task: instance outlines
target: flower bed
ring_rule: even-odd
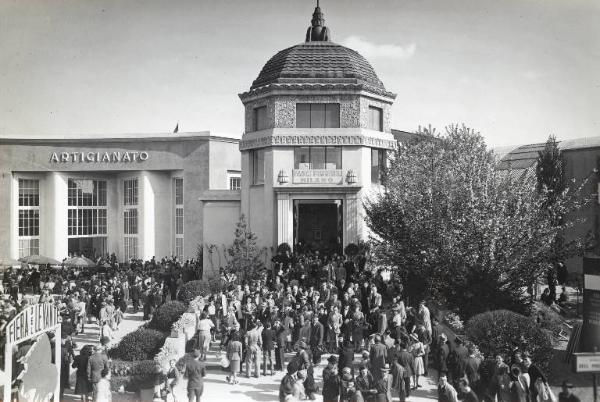
[[[153,359],[165,374],[170,366],[169,361],[174,360],[178,361],[181,357],[185,355],[185,348],[186,342],[194,336],[197,322],[197,316],[204,307],[204,302],[201,300],[202,296],[198,296],[189,302],[189,310],[181,315],[173,324],[171,328],[171,337],[166,339],[163,346]]]
[[[156,382],[158,373],[157,365],[154,360],[124,361],[125,360],[113,360],[111,366],[111,390],[114,392],[124,391],[129,392],[137,392],[142,389],[153,388]]]

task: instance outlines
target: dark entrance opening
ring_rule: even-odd
[[[93,260],[101,256],[104,256],[107,252],[107,237],[80,237],[76,238],[68,238],[68,253],[72,256],[84,256]]]
[[[343,242],[343,200],[294,200],[294,249],[301,252],[306,251],[318,251],[323,254],[341,253]]]

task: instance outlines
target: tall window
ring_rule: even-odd
[[[183,182],[183,178],[174,178],[174,184],[175,196],[174,217],[175,237],[173,254],[180,260],[182,260],[184,255],[184,204],[184,197],[183,193],[184,189]]]
[[[267,108],[266,106],[262,106],[254,109],[253,117],[254,127],[254,131],[257,131],[262,130],[267,128]]]
[[[68,179],[68,236],[86,236],[107,235],[107,182],[103,180],[77,179]]]
[[[138,178],[124,180],[124,205],[138,205]]]
[[[19,179],[18,182],[19,189],[18,206],[18,230],[19,258],[39,254],[39,232],[40,210],[40,201],[39,180]]]
[[[380,108],[372,106],[369,106],[369,129],[379,131],[383,131],[383,110]]]
[[[252,160],[253,184],[263,184],[265,176],[264,167],[264,159],[265,149],[256,149],[251,151]]]
[[[295,169],[324,169],[333,170],[342,168],[342,151],[341,147],[297,147],[294,149]]]
[[[382,174],[386,166],[386,151],[382,149],[371,149],[371,182],[375,184],[381,184]]]
[[[124,259],[138,259],[138,203],[139,185],[137,177],[132,179],[127,179],[123,181],[123,197],[124,213],[123,217],[124,237]]]
[[[340,107],[339,103],[296,103],[296,128],[340,128]]]

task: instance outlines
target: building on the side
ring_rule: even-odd
[[[578,223],[564,233],[565,241],[571,241],[578,237],[583,239],[590,238],[600,239],[600,217],[599,176],[597,172],[600,165],[600,136],[595,137],[588,137],[569,140],[558,141],[558,145],[564,164],[564,179],[568,186],[578,186],[585,181],[581,196],[590,196],[595,199],[570,217]],[[504,148],[495,150],[500,157],[499,169],[522,170],[535,169],[539,152],[544,150],[545,143],[538,143]],[[569,259],[565,262],[570,272],[582,272],[584,259],[580,256]],[[600,254],[600,250],[597,245],[590,248],[589,252]]]
[[[380,191],[380,172],[386,160],[386,153],[395,148],[396,142],[390,126],[391,107],[396,95],[386,89],[369,63],[357,52],[331,41],[331,32],[325,26],[321,9],[317,6],[304,42],[278,52],[264,66],[248,90],[239,95],[245,109],[245,131],[240,142],[242,169],[241,211],[247,218],[252,229],[268,249],[287,242],[292,248],[306,247],[327,252],[340,251],[348,244],[367,239],[368,235],[364,218],[363,201],[374,191]]]
[[[176,256],[180,259],[195,258],[198,245],[204,241],[206,209],[215,210],[215,206],[239,205],[241,173],[238,140],[204,132],[183,133],[127,135],[86,138],[46,138],[18,137],[0,138],[0,255],[15,258],[38,254],[60,260],[70,255],[97,256],[115,252],[119,261],[137,258],[149,259],[153,257]],[[232,234],[238,211],[235,217],[221,221],[221,228],[230,220]],[[214,201],[209,201],[214,192],[221,193]]]

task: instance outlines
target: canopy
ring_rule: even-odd
[[[45,256],[37,255],[32,255],[30,256],[24,257],[19,259],[19,261],[35,265],[59,265],[62,264],[58,261],[54,259]]]
[[[0,257],[0,266],[20,266],[22,263],[20,261],[7,257]]]
[[[87,258],[82,256],[83,257],[75,257],[67,259],[64,263],[64,266],[71,267],[96,267],[97,265],[95,262],[90,259]]]

